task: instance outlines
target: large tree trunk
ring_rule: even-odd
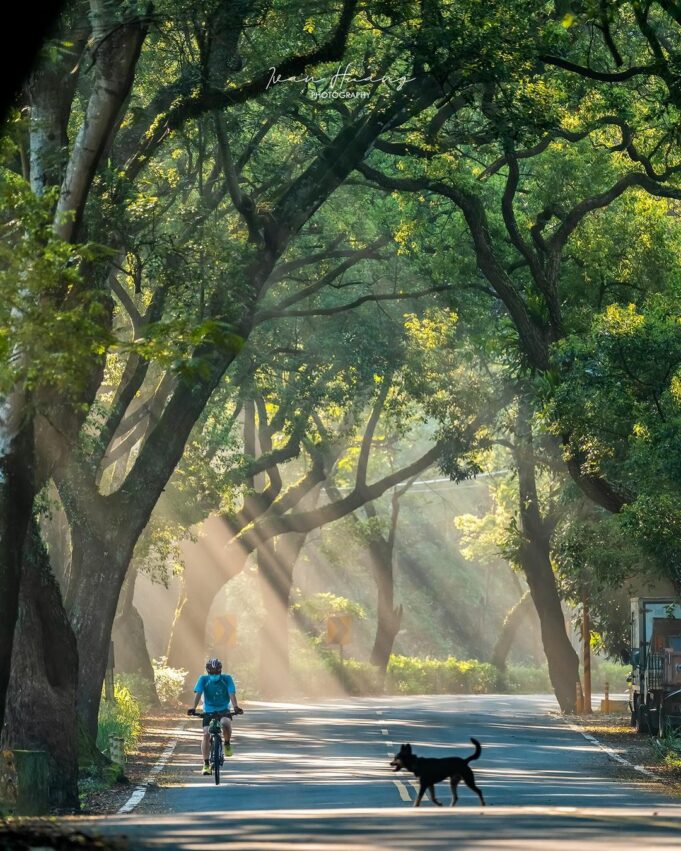
[[[539,619],[543,646],[547,658],[550,678],[561,710],[565,712],[574,712],[576,704],[576,691],[579,680],[579,659],[569,640],[557,585],[550,558],[550,540],[555,522],[541,515],[537,493],[531,423],[531,412],[526,399],[520,399],[517,422],[515,458],[518,472],[520,526],[523,537],[518,553],[518,561],[524,572]]]
[[[22,554],[31,517],[36,490],[40,488],[35,472],[35,429],[26,389],[19,382],[12,391],[0,398],[0,730],[2,730],[6,695],[18,607]],[[72,70],[74,57],[64,50],[58,59],[44,59],[33,73],[27,87],[31,108],[30,119],[30,165],[29,174],[33,190],[40,196],[48,186],[61,181],[62,152],[69,112],[66,102],[73,91],[77,75],[67,74],[66,69]],[[31,354],[18,348],[12,354],[13,367],[23,367]],[[75,43],[85,41],[74,37],[74,56],[80,49]],[[43,24],[53,17],[42,15]]]
[[[529,588],[510,609],[503,623],[502,627],[491,654],[490,662],[501,671],[506,670],[508,656],[520,626],[531,611],[532,597]]]
[[[78,671],[76,641],[63,606],[60,590],[51,570],[48,557],[34,521],[26,539],[20,597],[19,616],[17,623],[5,728],[2,739],[3,746],[46,751],[50,758],[50,800],[53,807],[78,808],[77,770],[77,733],[76,694]]]
[[[50,505],[49,514],[40,517],[40,527],[41,535],[48,551],[52,570],[59,584],[63,596],[66,595],[70,579],[71,561],[71,532],[67,516],[60,502],[58,492],[51,481],[46,488],[46,497]]]
[[[547,658],[550,679],[561,710],[565,712],[574,712],[576,704],[576,691],[579,680],[579,659],[569,640],[565,625],[565,621],[547,546],[542,542],[528,542],[520,559],[539,618],[543,648]]]
[[[402,605],[394,607],[394,591],[392,558],[383,560],[379,563],[374,562],[372,556],[373,573],[377,588],[377,620],[375,637],[370,657],[370,663],[376,667],[381,675],[385,675],[392,651],[394,642],[401,625],[403,610]]]
[[[7,691],[10,675],[13,645],[18,614],[23,554],[28,530],[32,514],[35,486],[33,456],[33,422],[28,416],[23,392],[17,391],[0,400],[0,732],[4,722]]]
[[[394,607],[394,554],[401,495],[412,485],[413,477],[404,487],[393,492],[391,503],[391,515],[389,531],[385,539],[377,529],[370,541],[368,548],[373,577],[377,587],[377,621],[375,638],[369,662],[377,667],[379,673],[383,678],[386,672],[395,639],[401,625],[403,610],[402,606]],[[365,512],[370,519],[376,519],[377,513],[374,503],[365,505]]]
[[[113,521],[103,533],[85,524],[72,528],[72,574],[65,605],[77,640],[79,663],[79,685],[77,703],[78,713],[87,734],[95,740],[97,732],[99,708],[113,625],[120,591],[132,553],[134,543]]]
[[[259,682],[261,695],[270,698],[277,697],[287,693],[290,683],[289,630],[289,609],[294,567],[307,536],[303,533],[283,536],[276,541],[265,542],[257,551],[259,583],[265,616],[260,633],[260,649]]]
[[[55,232],[66,241],[73,241],[76,237],[95,174],[112,140],[113,132],[131,90],[141,49],[148,30],[148,25],[143,17],[135,16],[125,21],[118,4],[92,3],[90,17],[93,40],[98,48],[93,52],[94,70],[92,90],[65,171],[55,216]]]
[[[114,622],[112,635],[114,647],[115,670],[121,673],[135,674],[143,678],[147,686],[145,695],[152,705],[160,705],[154,681],[154,673],[147,647],[143,620],[133,603],[137,572],[136,567],[131,567],[125,580],[119,601],[117,612]]]
[[[381,676],[385,675],[395,639],[401,625],[403,611],[402,606],[394,607],[394,593],[393,546],[390,539],[376,538],[369,543],[369,553],[373,577],[377,588],[377,619],[375,637],[370,657],[371,664],[376,666]]]

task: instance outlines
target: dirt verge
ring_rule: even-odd
[[[660,740],[648,734],[638,734],[630,725],[629,713],[623,714],[594,714],[587,715],[568,715],[560,717],[593,736],[602,744],[611,748],[634,766],[641,766],[654,774],[659,781],[665,784],[668,792],[681,797],[681,754],[675,749],[673,741]],[[634,774],[641,780],[642,775],[616,763],[621,771]]]
[[[89,781],[86,777],[80,784],[82,815],[102,815],[116,813],[129,798],[135,786],[143,782],[147,776],[149,771],[158,760],[168,743],[171,733],[181,721],[181,710],[170,710],[166,708],[147,713],[142,719],[142,732],[136,751],[126,754],[125,781],[106,788],[94,781]]]

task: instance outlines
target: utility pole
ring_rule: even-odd
[[[590,641],[591,633],[590,626],[589,603],[588,596],[585,592],[583,596],[582,633],[583,653],[583,697],[584,703],[583,710],[586,715],[592,713],[591,694],[591,664]]]

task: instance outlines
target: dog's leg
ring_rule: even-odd
[[[481,805],[485,806],[485,802],[484,797],[482,792],[476,784],[473,773],[470,769],[463,777],[464,781],[469,788],[477,794],[481,802]]]
[[[425,785],[421,784],[416,798],[414,802],[414,807],[419,807],[426,790]]]
[[[428,792],[432,802],[438,806],[442,806],[442,803],[436,798],[435,793],[434,786],[430,785],[432,786],[428,787]]]
[[[457,787],[461,777],[457,776],[450,778],[450,784],[452,795],[452,799],[451,806],[454,807],[458,800]]]

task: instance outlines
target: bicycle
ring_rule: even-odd
[[[190,716],[199,718],[210,717],[210,722],[208,728],[211,742],[210,746],[209,755],[211,770],[214,775],[216,785],[220,784],[220,771],[221,767],[224,763],[224,754],[222,732],[222,727],[220,721],[221,717],[228,717],[231,719],[237,714],[242,714],[243,710],[237,713],[231,710],[225,710],[218,712],[198,712],[194,710],[188,710]]]

